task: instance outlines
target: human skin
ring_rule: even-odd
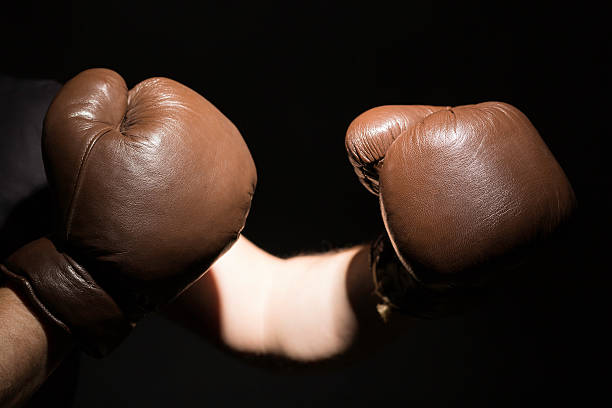
[[[282,259],[269,254],[241,236],[229,251],[222,256],[199,281],[194,284],[162,312],[170,319],[213,341],[227,351],[244,356],[258,356],[261,362],[282,360],[308,367],[313,365],[342,364],[383,345],[414,322],[400,315],[389,324],[383,323],[376,311],[377,298],[373,294],[373,285],[369,264],[369,244],[319,254],[305,255]],[[14,407],[25,403],[31,395],[46,379],[73,346],[73,340],[54,326],[48,325],[30,310],[27,303],[9,287],[0,287],[0,349],[8,351],[0,354],[0,407]]]
[[[41,320],[29,309],[27,301],[20,297],[11,287],[0,287],[0,351],[0,407],[15,407],[20,406],[26,402],[34,391],[41,385],[73,347],[73,340],[60,329]]]
[[[369,244],[318,254],[297,256],[283,260],[266,252],[241,236],[234,246],[212,266],[208,273],[186,291],[165,310],[171,319],[184,325],[234,352],[276,357],[302,363],[320,363],[331,359],[341,362],[383,345],[408,326],[413,324],[413,320],[396,314],[390,324],[385,324],[375,310],[379,300],[374,294],[374,288],[369,262]]]

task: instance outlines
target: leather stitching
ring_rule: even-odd
[[[20,285],[22,294],[25,292],[25,295],[28,299],[32,303],[41,310],[46,317],[70,335],[71,331],[67,325],[46,307],[44,303],[40,300],[31,284],[27,278],[18,273],[16,273],[9,269],[6,265],[0,264],[0,271],[4,272],[4,276],[9,279],[14,283]]]
[[[78,195],[82,184],[82,177],[83,169],[85,165],[91,151],[96,142],[102,137],[114,129],[109,128],[103,130],[97,135],[91,139],[81,159],[75,183],[74,184],[73,192],[70,203],[68,212],[66,216],[66,233],[65,240],[68,241],[69,239],[71,226]]]

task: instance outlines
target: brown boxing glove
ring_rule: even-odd
[[[248,149],[236,127],[208,101],[192,90],[170,79],[154,78],[143,81],[130,90],[118,74],[105,68],[83,71],[64,86],[51,104],[44,122],[43,151],[46,173],[60,210],[58,226],[53,236],[32,242],[11,255],[0,267],[8,279],[29,297],[35,310],[73,335],[90,354],[101,356],[113,349],[144,314],[171,300],[201,276],[207,269],[238,237],[245,223],[256,184],[256,170]]]
[[[388,106],[367,111],[354,120],[347,131],[346,144],[349,157],[362,181],[370,190],[378,194],[387,236],[379,239],[372,245],[372,264],[377,292],[382,300],[381,313],[396,309],[422,317],[437,317],[456,312],[477,295],[477,291],[524,248],[550,234],[568,218],[575,205],[574,193],[563,171],[529,120],[517,109],[505,103],[488,102],[480,104],[456,107]]]

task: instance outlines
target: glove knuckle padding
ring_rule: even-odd
[[[507,104],[492,102],[442,110],[431,114],[396,139],[388,150],[380,174],[380,202],[385,225],[397,254],[405,264],[415,263],[440,273],[454,273],[464,271],[546,234],[556,227],[570,212],[575,197],[563,171],[529,120],[517,109]]]
[[[256,181],[255,168],[247,148],[235,126],[211,104],[195,92],[169,79],[155,78],[144,81],[128,92],[122,79],[115,73],[104,70],[87,71],[74,79],[50,108],[45,128],[44,155],[66,215],[62,226],[68,240],[80,253],[93,256],[122,275],[144,280],[155,280],[180,271],[203,271],[225,247],[236,239],[244,224]],[[63,123],[63,119],[76,122],[77,126]],[[74,151],[62,150],[65,145]],[[62,126],[70,126],[66,132]]]
[[[48,303],[44,311],[71,328],[81,332],[93,353],[103,354],[116,345],[126,330],[121,314],[130,322],[136,321],[146,312],[174,298],[204,273],[209,266],[238,238],[248,214],[256,183],[256,170],[248,149],[236,127],[207,100],[187,87],[167,78],[154,78],[143,81],[130,90],[118,74],[105,68],[83,71],[64,86],[49,107],[44,124],[43,155],[48,181],[56,196],[60,218],[54,242],[40,243],[21,250],[10,264],[12,270],[21,272],[4,271],[23,283],[36,302]],[[23,255],[34,253],[36,248],[51,254],[48,262],[28,262]],[[69,285],[55,285],[52,276],[64,275]],[[87,311],[87,298],[96,299],[96,307],[103,309]],[[79,304],[85,307],[69,307]]]
[[[478,301],[486,284],[494,279],[495,272],[503,274],[530,252],[533,243],[548,236],[568,219],[575,204],[574,193],[563,171],[529,120],[517,108],[496,101],[454,108],[425,106],[384,106],[367,111],[352,122],[348,129],[345,142],[350,161],[361,182],[369,190],[378,195],[387,234],[374,241],[371,247],[371,263],[376,294],[380,297],[379,313],[386,320],[391,309],[397,309],[419,317],[439,317],[457,312]]]

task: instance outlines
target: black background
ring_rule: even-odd
[[[251,2],[22,2],[2,6],[1,73],[24,78],[49,78],[64,82],[85,68],[108,67],[122,74],[130,87],[150,76],[167,76],[190,86],[215,104],[239,127],[256,161],[259,183],[244,235],[268,251],[283,256],[366,242],[382,228],[376,199],[359,184],[344,153],[344,134],[351,119],[369,108],[385,104],[459,105],[498,99],[515,105],[530,117],[570,178],[579,202],[577,221],[566,238],[537,260],[507,288],[499,288],[485,308],[460,317],[421,323],[386,349],[343,368],[324,371],[266,370],[221,352],[198,337],[155,316],[145,320],[115,353],[103,361],[82,357],[73,406],[231,406],[239,404],[264,404],[268,406],[387,406],[396,402],[403,406],[544,406],[568,402],[588,406],[604,396],[609,379],[604,330],[609,323],[608,244],[610,185],[607,174],[608,106],[610,38],[608,15],[591,3],[446,2]]]

